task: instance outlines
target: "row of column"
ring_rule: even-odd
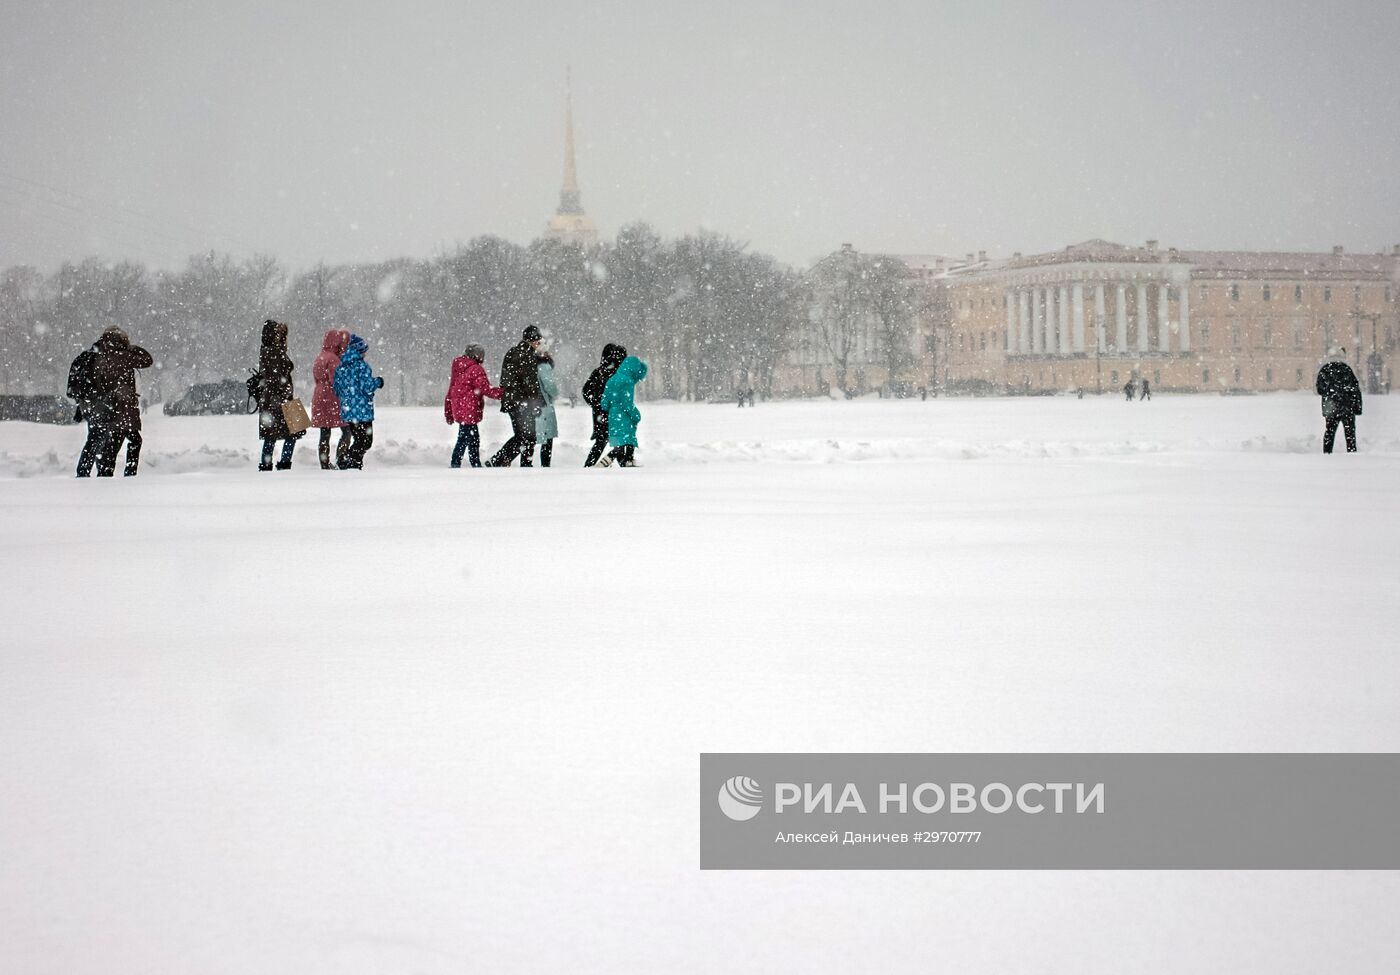
[[[1006,349],[1011,354],[1068,354],[1085,352],[1085,283],[1008,289],[1006,304]],[[1170,285],[1166,282],[1138,282],[1136,286],[1136,312],[1134,319],[1138,352],[1148,352],[1152,349],[1148,297],[1149,288],[1156,289],[1157,309],[1157,352],[1172,352],[1169,313]],[[1119,283],[1115,286],[1115,339],[1112,348],[1120,352],[1129,351],[1127,284]],[[1098,352],[1109,352],[1106,334],[1106,290],[1110,285],[1100,283],[1092,285]],[[1190,352],[1189,307],[1189,287],[1177,287],[1179,351]]]

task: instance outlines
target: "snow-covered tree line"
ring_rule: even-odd
[[[0,271],[0,392],[61,393],[70,360],[108,325],[120,325],[156,357],[158,366],[142,379],[155,398],[170,398],[192,383],[242,377],[255,365],[261,321],[272,316],[290,324],[292,359],[306,368],[328,329],[347,328],[370,341],[372,363],[385,377],[388,403],[431,404],[440,401],[449,362],[470,340],[484,344],[493,363],[530,323],[545,331],[565,392],[576,392],[605,342],[620,342],[644,357],[654,369],[646,395],[694,399],[727,398],[737,389],[771,390],[774,370],[801,334],[818,336],[840,363],[854,315],[869,314],[887,335],[891,367],[899,365],[918,305],[914,288],[895,261],[844,252],[806,272],[795,271],[731,238],[706,233],[667,241],[644,223],[625,226],[614,242],[589,251],[547,239],[523,246],[485,235],[433,259],[318,266],[294,273],[270,255],[240,260],[214,252],[196,255],[179,271],[151,270],[138,263],[85,260],[46,275],[26,266]]]

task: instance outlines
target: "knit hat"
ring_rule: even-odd
[[[539,341],[542,337],[539,328],[533,325],[525,327],[522,337],[525,342],[530,342]]]

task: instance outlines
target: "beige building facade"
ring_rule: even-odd
[[[1094,240],[1049,253],[997,261],[979,260],[945,268],[932,282],[946,293],[937,313],[919,323],[917,375],[922,381],[951,392],[999,392],[1118,391],[1130,380],[1148,380],[1154,389],[1183,392],[1252,392],[1311,388],[1316,371],[1330,346],[1342,346],[1364,386],[1374,391],[1389,388],[1400,330],[1396,299],[1400,286],[1400,245],[1388,253],[1353,255],[1338,247],[1322,253],[1179,251],[1150,241],[1141,248]]]

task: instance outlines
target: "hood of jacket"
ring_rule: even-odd
[[[356,335],[351,335],[344,352],[341,357],[346,360],[362,359],[368,350],[368,345],[366,340]]]
[[[340,356],[345,352],[350,340],[350,332],[343,330],[328,330],[325,335],[323,341],[322,351]]]
[[[617,368],[617,374],[622,376],[634,383],[640,382],[645,376],[647,372],[647,367],[638,357],[628,355]]]

